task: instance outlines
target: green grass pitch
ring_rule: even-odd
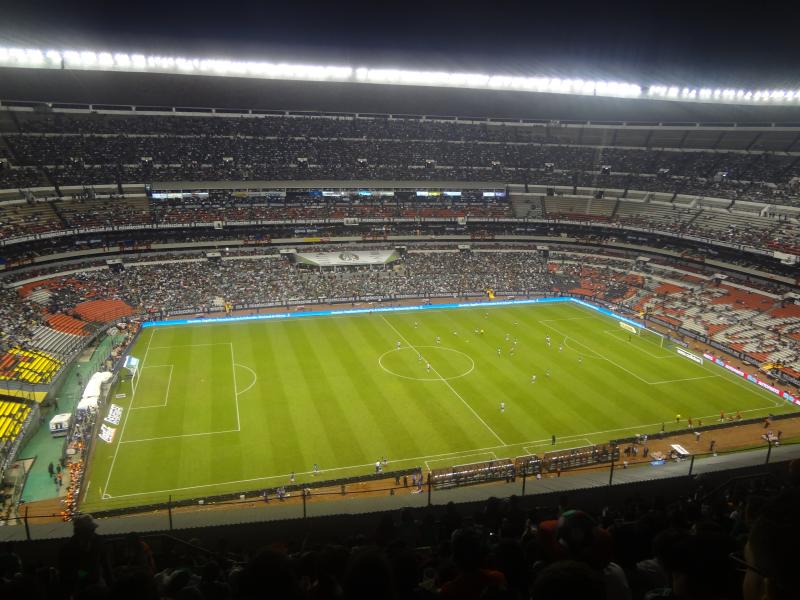
[[[712,364],[698,365],[646,337],[628,336],[614,319],[573,303],[543,304],[380,313],[146,328],[131,352],[143,362],[135,393],[127,381],[112,392],[111,400],[125,411],[111,444],[96,439],[82,510],[101,510],[176,499],[281,486],[294,471],[298,482],[312,480],[312,465],[318,463],[322,480],[374,472],[374,461],[387,456],[389,469],[421,466],[426,469],[548,451],[555,433],[558,449],[605,442],[612,438],[676,427],[675,414],[714,422],[721,411],[741,411],[744,417],[791,411],[791,405]]]

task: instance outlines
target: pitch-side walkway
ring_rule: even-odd
[[[301,503],[279,503],[274,501],[251,509],[242,509],[203,511],[173,511],[173,527],[179,529],[303,518],[303,507]],[[332,502],[308,501],[307,514],[312,517],[340,514],[353,514],[402,509],[407,506],[422,507],[427,504],[427,492],[420,494],[362,498],[353,498]],[[526,496],[582,489],[608,487],[609,471],[605,469],[560,478],[526,479]],[[505,497],[522,494],[522,479],[513,483],[475,486],[432,492],[432,504],[441,505],[451,501],[458,503],[480,501],[491,496]],[[117,535],[132,531],[146,532],[169,530],[167,511],[158,513],[124,516],[100,520],[99,534]],[[647,465],[627,469],[617,468],[614,474],[614,485],[688,475],[689,461],[669,463],[658,467]],[[766,453],[764,449],[697,459],[693,468],[693,474],[760,465],[765,463]],[[71,523],[32,524],[30,524],[31,539],[63,538],[72,535]],[[800,444],[772,448],[770,463],[800,458]],[[25,527],[21,526],[0,527],[0,541],[26,539]]]

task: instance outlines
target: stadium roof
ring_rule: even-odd
[[[229,109],[299,110],[303,111],[457,116],[462,117],[643,122],[647,123],[672,122],[694,123],[701,122],[800,124],[800,105],[770,103],[753,105],[719,104],[655,99],[647,100],[525,91],[363,83],[359,82],[308,81],[91,70],[65,70],[0,67],[0,88],[3,100],[108,105],[131,105],[157,107],[209,107]]]

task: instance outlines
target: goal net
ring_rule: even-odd
[[[140,375],[139,363],[139,359],[129,354],[124,361],[123,368],[127,370],[130,376],[131,384],[131,390],[135,393],[138,383]]]
[[[628,323],[623,321],[619,321],[619,326],[625,331],[632,335],[636,335],[641,340],[652,344],[660,348],[669,349],[675,346],[671,339],[657,332],[641,327],[637,327]]]

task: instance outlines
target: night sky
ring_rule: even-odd
[[[0,43],[37,47],[105,49],[179,55],[263,59],[302,62],[571,77],[619,79],[645,84],[663,82],[677,85],[800,88],[800,11],[797,2],[668,2],[658,1],[580,3],[555,0],[551,2],[492,0],[480,3],[430,1],[422,3],[375,0],[371,3],[247,2],[105,1],[80,2],[31,0],[0,0]]]

